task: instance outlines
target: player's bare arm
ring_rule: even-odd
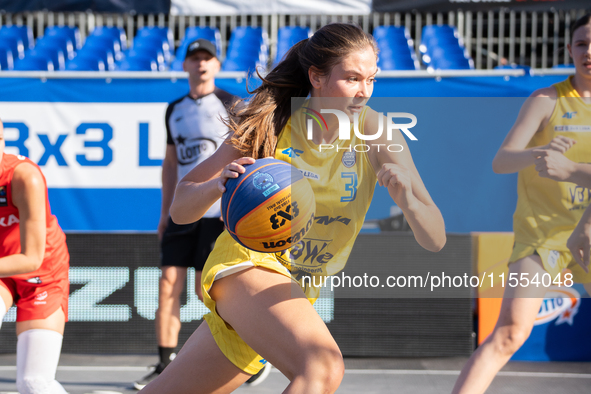
[[[499,149],[494,159],[492,164],[494,172],[499,173],[513,173],[534,164],[535,156],[531,153],[535,149],[550,149],[564,152],[570,148],[576,141],[565,137],[557,137],[546,146],[526,149],[526,147],[534,135],[545,127],[552,115],[556,101],[556,91],[554,87],[548,87],[535,91],[526,101],[520,111],[516,121]]]
[[[176,188],[174,199],[170,208],[171,219],[178,224],[185,224],[192,223],[200,219],[207,211],[221,196],[223,189],[220,189],[220,182],[223,178],[236,177],[229,172],[236,172],[243,173],[245,168],[240,168],[242,164],[250,164],[253,159],[247,160],[246,158],[238,163],[232,163],[236,160],[240,159],[241,155],[231,144],[224,143],[215,153],[190,171],[179,183]]]
[[[391,152],[386,149],[379,149],[370,150],[369,157],[377,177],[379,185],[387,187],[389,193],[393,200],[402,210],[406,219],[413,231],[417,241],[421,246],[430,251],[436,252],[442,249],[446,242],[445,227],[442,215],[430,196],[419,174],[413,161],[405,139],[399,130],[394,130],[392,142],[387,140],[387,133],[382,134],[376,143],[387,145],[392,143],[401,145],[403,149],[399,152]],[[367,114],[365,129],[369,133],[377,129],[378,115],[375,111],[371,110]],[[383,119],[384,125],[387,120]]]
[[[0,258],[0,277],[8,277],[34,271],[42,265],[45,250],[46,232],[45,183],[38,169],[27,163],[22,163],[16,167],[11,185],[13,202],[19,211],[20,231],[21,253],[11,255]]]
[[[560,182],[571,182],[587,188],[591,188],[591,163],[579,163],[571,161],[560,152],[550,149],[536,149],[531,152],[535,157],[534,164],[536,170],[541,177],[548,178]]]

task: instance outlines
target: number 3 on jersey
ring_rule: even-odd
[[[350,202],[355,200],[358,185],[357,176],[357,172],[341,172],[341,178],[349,179],[345,186],[345,190],[349,195],[341,196],[341,202]]]

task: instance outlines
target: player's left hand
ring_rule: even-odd
[[[398,206],[402,209],[408,207],[415,198],[412,191],[412,176],[411,171],[402,165],[391,163],[387,163],[382,165],[377,175],[378,185],[387,187],[391,197]]]
[[[538,149],[531,151],[535,158],[534,162],[536,170],[540,176],[557,181],[568,181],[575,170],[575,163],[567,158],[561,153],[555,150],[543,149]]]
[[[591,242],[591,226],[584,225],[583,223],[579,223],[567,241],[567,246],[571,252],[575,260],[583,269],[587,274],[589,271]]]

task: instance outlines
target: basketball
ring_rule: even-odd
[[[290,164],[283,161],[271,158],[258,159],[254,164],[244,166],[246,171],[237,178],[227,180],[221,203],[223,220],[230,235],[240,244],[254,251],[270,253],[281,251],[287,249],[304,237],[313,224],[315,211],[315,198],[311,187],[308,181],[301,172]]]

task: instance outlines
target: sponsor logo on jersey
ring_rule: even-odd
[[[349,168],[353,167],[356,163],[356,153],[355,151],[351,152],[345,151],[343,154],[342,159],[342,163],[345,167]]]
[[[591,201],[591,189],[586,188],[582,186],[576,186],[574,187],[569,187],[569,193],[570,199],[571,204],[578,204],[585,203]],[[583,209],[586,207],[582,206],[581,208]]]
[[[47,290],[42,292],[36,295],[34,303],[34,305],[42,305],[46,304],[46,300],[48,296]]]
[[[323,225],[328,225],[334,222],[343,223],[341,224],[347,225],[349,224],[351,220],[350,218],[342,217],[340,215],[336,217],[324,216],[319,216],[315,218],[316,222],[317,223]]]
[[[303,238],[300,242],[296,243],[288,250],[281,252],[276,255],[280,262],[291,270],[295,269],[309,273],[322,273],[325,265],[329,262],[333,255],[327,251],[329,245],[331,244],[332,240],[315,239],[309,238]]]
[[[212,155],[217,148],[217,143],[213,140],[205,138],[198,138],[188,139],[180,135],[176,137],[177,147],[178,164],[184,165],[191,164],[198,160],[200,156],[208,157]]]
[[[558,125],[554,127],[554,131],[573,132],[591,132],[591,125]]]
[[[577,290],[570,288],[566,288],[555,286],[551,286],[547,292],[541,306],[535,321],[534,325],[541,325],[555,320],[555,325],[566,323],[572,326],[574,317],[578,312],[581,300],[581,297]]]
[[[286,155],[287,155],[291,158],[294,157],[298,157],[304,152],[303,150],[295,149],[291,147],[286,149],[285,149],[281,152]]]
[[[36,295],[36,299],[40,301],[45,300],[48,296],[47,290],[42,292]]]
[[[7,206],[7,186],[3,185],[4,186],[0,186],[0,206]]]
[[[308,178],[309,179],[318,180],[320,179],[319,175],[313,172],[299,169],[301,170],[300,171],[304,177]]]
[[[574,112],[565,112],[562,117],[563,118],[572,119],[576,116],[577,112],[576,111]]]
[[[555,268],[556,265],[560,256],[560,254],[558,251],[554,250],[550,250],[549,255],[548,253],[547,263],[553,268]]]
[[[0,217],[0,226],[4,227],[8,227],[14,224],[18,224],[19,223],[19,219],[13,214],[11,214],[7,217]]]
[[[41,278],[37,276],[37,277],[30,278],[26,280],[28,283],[35,284],[41,284],[42,282]]]

